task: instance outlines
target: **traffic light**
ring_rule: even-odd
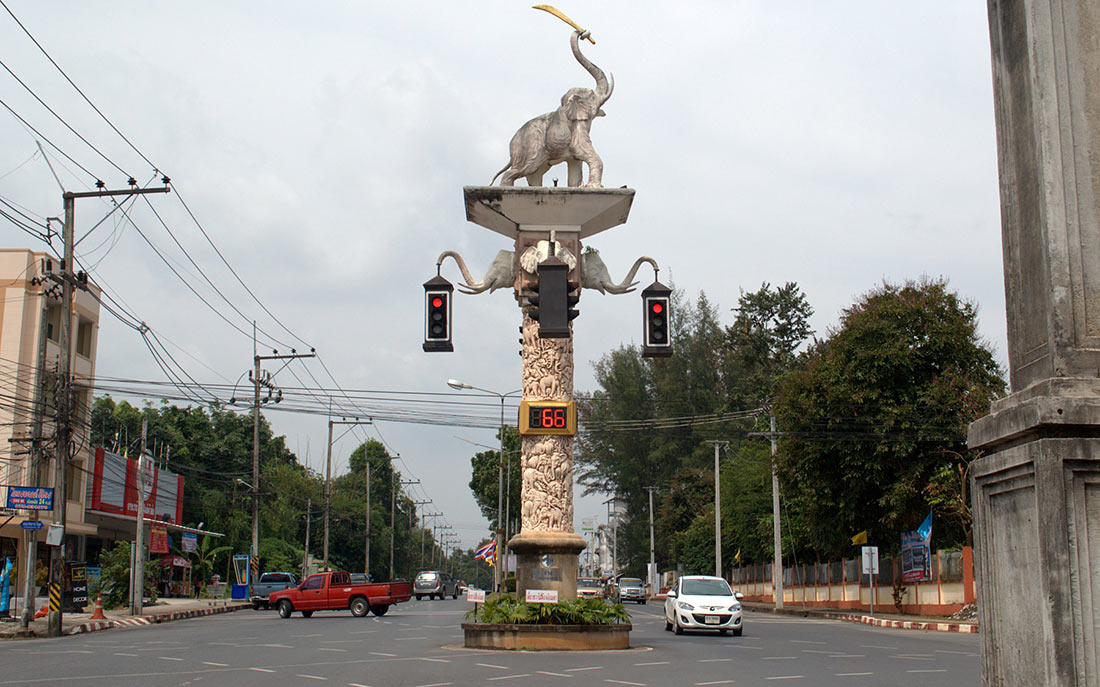
[[[529,317],[539,323],[538,334],[540,338],[566,338],[570,337],[569,321],[579,313],[570,307],[576,304],[579,297],[569,295],[568,274],[569,266],[555,256],[551,256],[538,265],[538,281],[528,299],[532,307],[529,311]]]
[[[642,357],[670,357],[672,353],[672,347],[670,337],[670,304],[671,290],[659,282],[655,282],[641,292],[644,314]]]
[[[453,285],[447,280],[438,275],[424,283],[426,308],[425,335],[423,346],[424,352],[453,352],[451,325],[451,299],[453,292]]]

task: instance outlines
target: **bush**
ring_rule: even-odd
[[[101,553],[101,575],[99,587],[103,595],[104,608],[125,608],[129,603],[130,573],[130,543],[126,541],[118,541],[112,550]],[[145,566],[145,595],[155,603],[157,599],[156,586],[155,582],[159,573],[156,562],[147,562]]]
[[[629,622],[629,615],[621,603],[608,603],[602,599],[580,598],[563,600],[553,604],[529,604],[510,595],[505,595],[487,600],[483,605],[468,612],[466,618],[473,621],[491,624],[605,625],[609,625]]]

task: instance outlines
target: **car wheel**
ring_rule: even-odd
[[[372,605],[370,611],[376,616],[384,616],[389,609],[389,605],[383,604],[379,604],[375,605]]]
[[[303,617],[308,618],[312,617],[314,611],[310,610],[308,611],[303,611],[301,612],[303,616]]]
[[[643,599],[638,602],[641,605],[646,605],[647,601],[644,599]]]
[[[285,619],[291,617],[293,610],[293,606],[289,600],[283,600],[278,603],[277,609],[279,617]]]
[[[666,632],[671,631],[672,631],[673,627],[672,623],[666,617],[665,619],[664,628]]]
[[[261,606],[260,602],[253,602],[252,606],[253,610],[257,611],[261,610]]]
[[[350,604],[350,611],[354,617],[364,617],[369,613],[370,607],[369,603],[363,597],[356,597]]]
[[[416,594],[415,597],[418,601],[422,600],[422,595],[420,594]]]
[[[743,632],[743,628],[736,628],[732,630],[732,632],[733,636],[737,636],[738,637],[742,636]]]
[[[456,599],[458,598],[458,594],[457,587],[452,593],[452,599]]]
[[[674,633],[677,635],[683,635],[683,629],[679,622],[678,618],[676,618],[674,626]]]

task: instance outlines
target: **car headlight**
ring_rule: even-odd
[[[736,612],[741,611],[741,606],[739,603],[735,603],[728,608],[732,612]]]
[[[694,606],[686,602],[678,602],[677,607],[683,610],[691,611],[694,610]]]

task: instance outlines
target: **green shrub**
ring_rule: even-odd
[[[103,595],[104,607],[110,609],[126,607],[129,603],[130,567],[130,541],[118,541],[110,551],[103,551],[100,559],[101,567],[100,590]],[[160,573],[156,562],[147,562],[145,566],[145,595],[155,603],[157,599],[155,580]]]
[[[529,604],[509,594],[487,600],[485,603],[467,613],[466,618],[473,621],[491,624],[605,625],[617,624],[629,622],[629,615],[621,603],[609,603],[602,599],[580,598],[563,600],[553,604]]]

